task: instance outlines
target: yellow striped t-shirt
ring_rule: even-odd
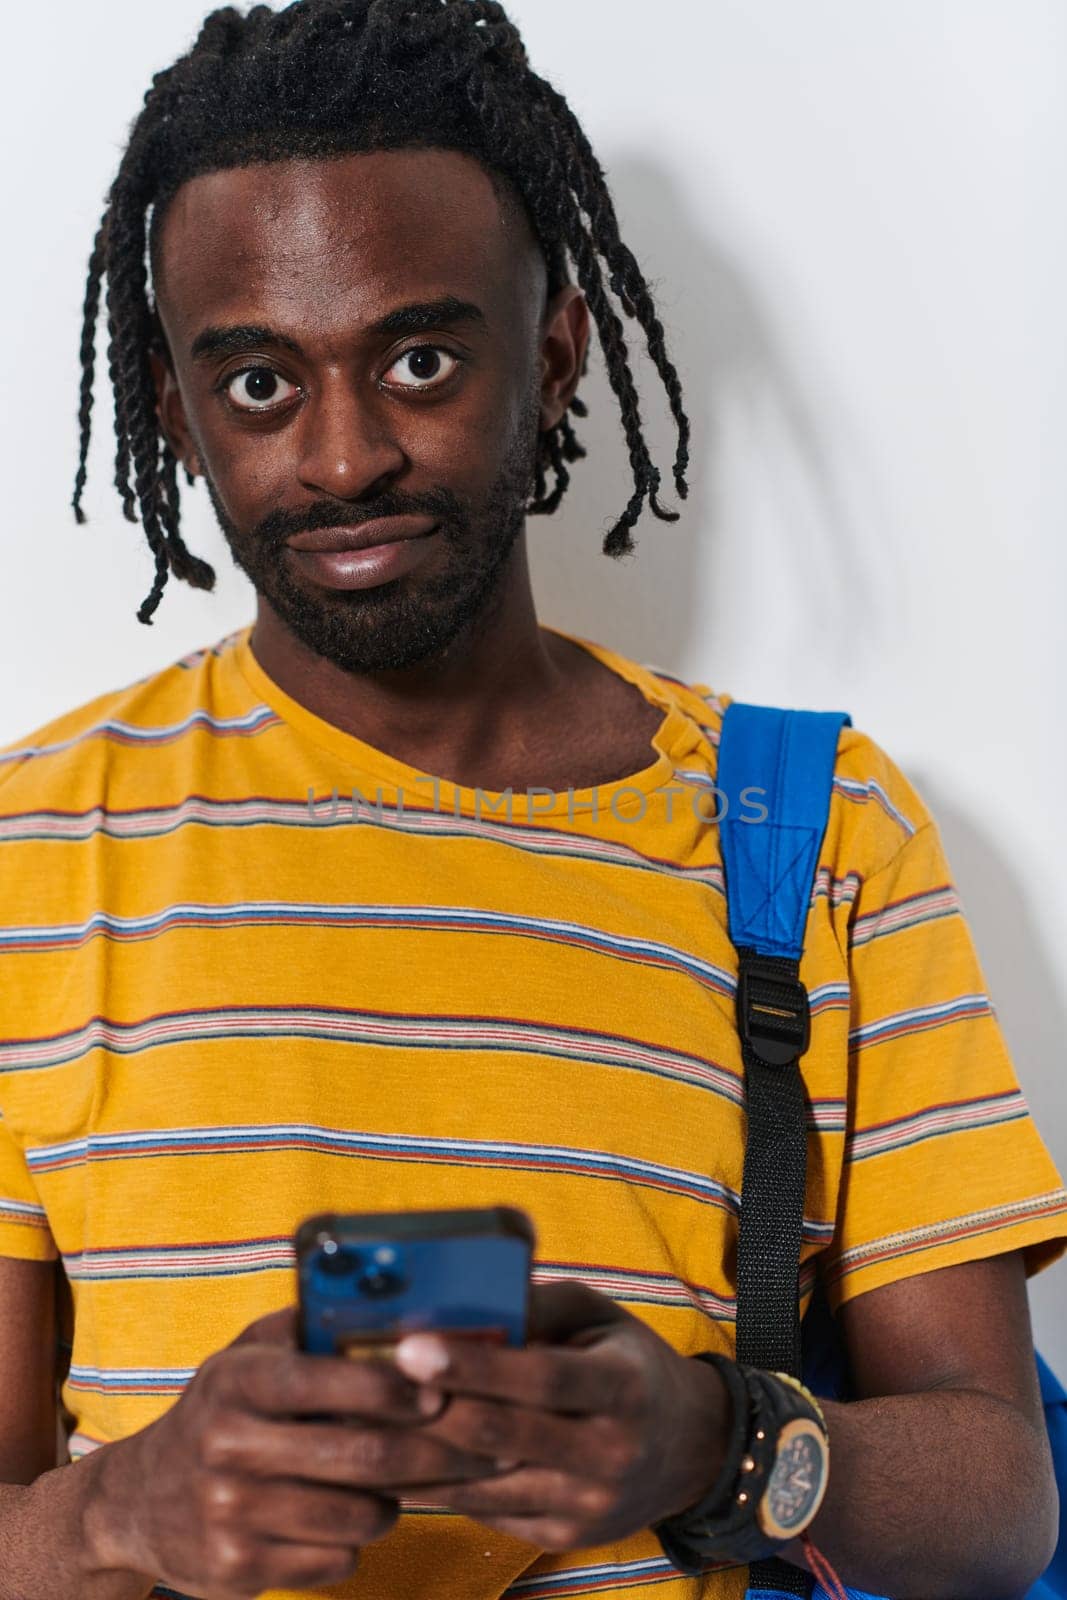
[[[295,1299],[292,1232],[311,1212],[511,1204],[527,1209],[537,1230],[536,1280],[582,1280],[626,1307],[682,1353],[733,1349],[736,1233],[743,1154],[743,1072],[733,1013],[737,962],[728,935],[714,795],[718,735],[727,698],[577,638],[663,713],[647,766],[629,779],[590,790],[491,795],[436,782],[307,711],[258,666],[246,628],[126,688],[103,695],[1,751],[0,1255],[61,1261],[72,1297],[70,1369],[61,1396],[73,1419],[71,1459],[144,1427],[172,1405],[204,1359],[257,1317]],[[903,1277],[1021,1247],[1033,1273],[1067,1249],[1067,1194],[1022,1098],[930,812],[898,767],[865,732],[843,728],[801,971],[812,1007],[812,1044],[802,1061],[810,1129],[801,1279],[805,1306],[819,1268],[833,1304]],[[413,1498],[349,1583],[321,1592],[377,1600],[526,1600],[655,1589],[657,1600],[739,1600],[746,1568],[688,1579],[671,1566],[650,1529],[596,1549],[553,1553]]]

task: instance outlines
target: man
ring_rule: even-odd
[[[1,1600],[313,1592],[394,1599],[571,1593],[742,1596],[746,1556],[689,1575],[669,1560],[656,1532],[702,1502],[746,1444],[736,1368],[689,1358],[732,1354],[745,1098],[712,789],[725,698],[538,623],[526,563],[525,514],[554,510],[566,489],[592,314],[629,441],[636,491],[604,547],[622,554],[645,499],[660,507],[612,292],[643,328],[680,428],[674,484],[684,496],[687,424],[659,323],[589,146],[563,100],[529,69],[518,34],[494,0],[306,0],[283,11],[215,12],[189,54],[157,78],[133,129],[93,253],[86,306],[80,495],[88,446],[94,317],[106,277],[119,488],[157,557],[147,623],[171,571],[202,588],[214,579],[179,534],[178,468],[205,482],[232,551],[258,593],[255,624],[130,687],[101,696],[0,753],[7,975],[0,1061]],[[1063,1254],[1067,1197],[1019,1092],[928,809],[870,737],[845,729],[803,964],[814,1020],[803,1068],[810,1123],[801,1305],[821,1279],[846,1339],[856,1399],[823,1407],[832,1467],[821,1508],[779,1551],[794,1569],[893,1596],[1017,1595],[1043,1570],[1055,1541],[1056,1505],[1035,1375],[1024,1278]],[[313,1212],[505,1204],[528,1210],[539,1236],[528,1349],[413,1340],[392,1364],[306,1356],[294,1349],[292,1232]],[[69,1290],[71,1461],[55,1465],[52,1272],[60,1260]]]

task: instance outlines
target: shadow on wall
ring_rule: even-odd
[[[688,501],[679,499],[674,486],[675,426],[639,324],[622,315],[640,400],[645,437],[662,477],[661,503],[682,513],[678,524],[663,523],[646,508],[634,535],[636,555],[615,562],[601,552],[603,537],[625,505],[633,486],[619,409],[607,379],[595,325],[590,331],[591,368],[579,391],[591,413],[575,425],[589,458],[573,465],[571,486],[556,516],[529,518],[528,540],[539,613],[554,624],[614,646],[634,658],[675,669],[688,649],[704,661],[730,659],[759,625],[763,583],[776,625],[765,647],[782,669],[815,646],[832,672],[856,670],[859,656],[873,661],[888,645],[899,609],[903,572],[899,541],[891,533],[885,498],[860,442],[848,438],[847,409],[821,376],[797,374],[776,328],[789,314],[785,303],[772,314],[754,285],[692,214],[669,169],[626,154],[606,165],[622,233],[647,277],[666,334],[667,353],[678,369],[691,428]],[[745,686],[723,681],[715,686],[744,698]]]
[[[1023,1089],[1038,1128],[1062,1175],[1067,1171],[1067,1089],[1049,1064],[1062,1061],[1067,1019],[1060,975],[1017,881],[1001,840],[977,827],[936,784],[911,771],[909,775],[935,817],[965,915],[973,934],[987,986]],[[1061,1261],[1029,1281],[1037,1347],[1062,1380],[1067,1374],[1067,1266]]]

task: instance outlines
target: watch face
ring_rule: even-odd
[[[827,1483],[828,1453],[826,1438],[817,1423],[808,1419],[796,1418],[784,1425],[778,1437],[776,1458],[758,1509],[758,1520],[765,1533],[771,1538],[788,1539],[801,1532],[814,1517],[821,1503]]]

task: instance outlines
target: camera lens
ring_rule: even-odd
[[[325,1276],[336,1277],[345,1276],[352,1272],[359,1264],[359,1256],[354,1252],[346,1249],[333,1240],[327,1240],[322,1245],[316,1259],[316,1269]]]
[[[358,1279],[358,1288],[361,1293],[372,1298],[384,1297],[401,1292],[406,1285],[406,1280],[401,1273],[372,1265]]]

